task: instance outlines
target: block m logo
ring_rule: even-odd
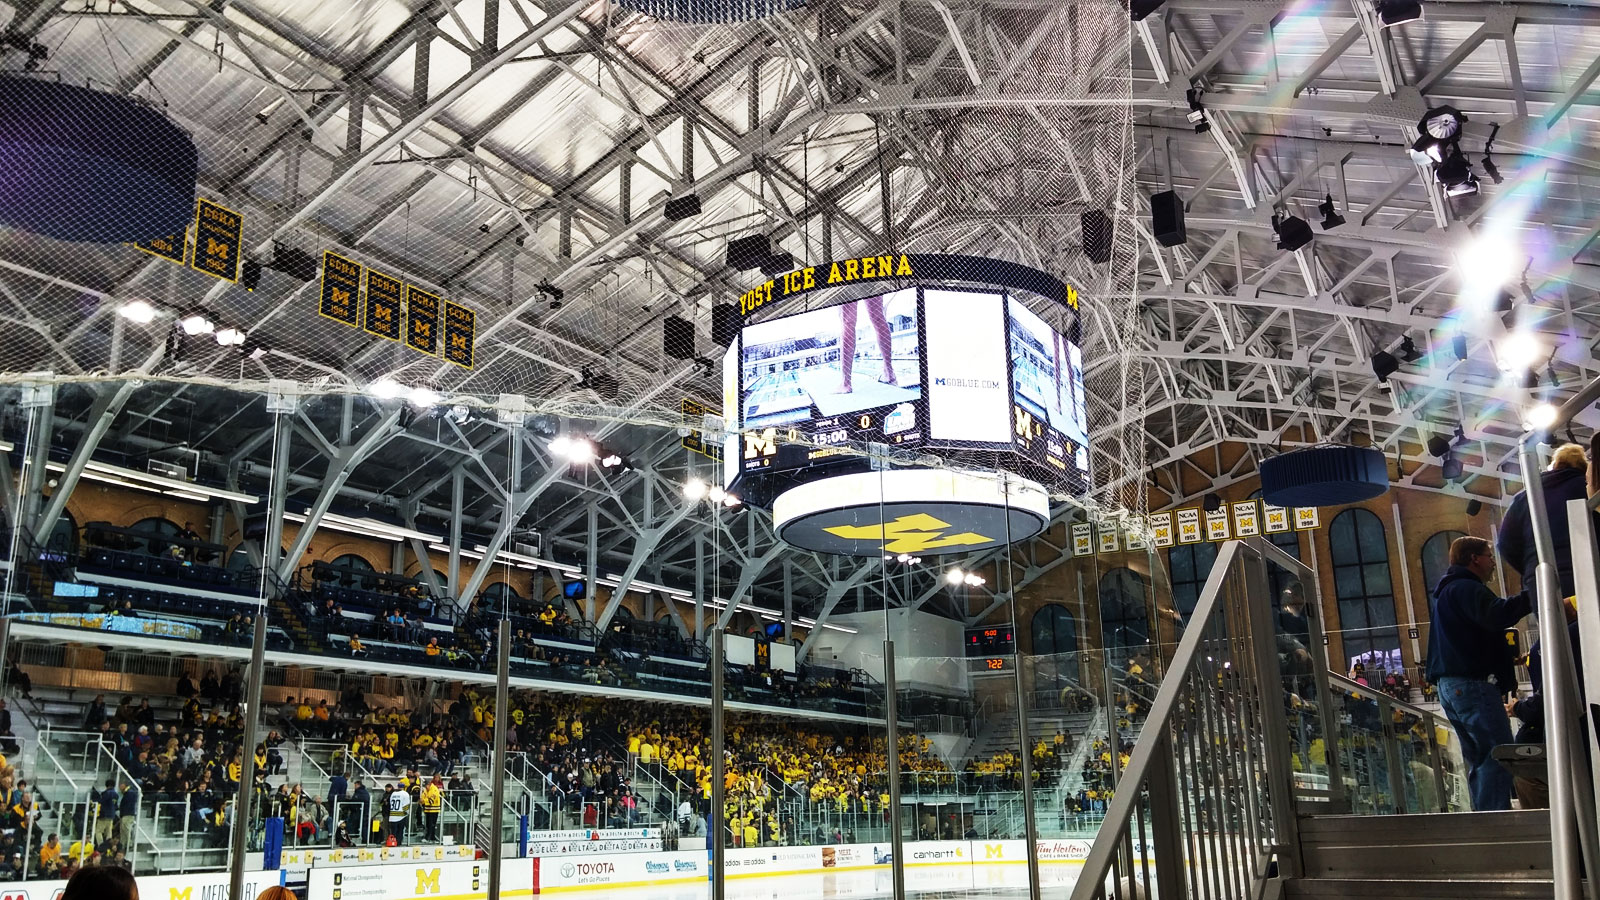
[[[770,427],[761,432],[748,432],[744,433],[745,447],[744,458],[748,460],[773,456],[777,454],[776,429]]]
[[[438,894],[440,890],[440,868],[418,869],[415,896],[424,896],[428,894]]]

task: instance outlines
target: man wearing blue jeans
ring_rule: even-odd
[[[1504,695],[1515,688],[1512,652],[1503,633],[1532,611],[1528,590],[1512,598],[1497,598],[1484,583],[1495,569],[1495,558],[1487,540],[1469,536],[1456,539],[1450,546],[1449,568],[1433,592],[1426,676],[1436,686],[1443,711],[1456,730],[1469,771],[1471,803],[1475,811],[1511,809],[1512,777],[1491,755],[1495,745],[1512,743],[1509,719],[1504,709]]]

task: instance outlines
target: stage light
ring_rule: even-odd
[[[1464,466],[1460,459],[1451,456],[1444,459],[1441,464],[1441,470],[1444,478],[1448,481],[1458,481],[1464,476]]]
[[[683,490],[684,496],[690,500],[697,501],[706,498],[709,492],[709,488],[705,481],[697,477],[692,477],[684,483]]]
[[[154,320],[157,314],[156,308],[147,301],[141,299],[124,302],[118,307],[117,311],[120,316],[138,324],[148,324]]]
[[[1423,19],[1423,12],[1420,0],[1377,0],[1375,5],[1380,24],[1384,27],[1394,27]]]
[[[416,407],[424,409],[434,406],[439,403],[442,398],[438,393],[425,387],[418,387],[409,391],[406,396],[409,403]]]
[[[1555,424],[1559,414],[1558,409],[1552,404],[1548,402],[1540,402],[1527,410],[1524,419],[1524,429],[1531,431],[1542,431],[1548,429]]]
[[[1324,200],[1317,208],[1324,218],[1321,225],[1324,232],[1346,224],[1346,219],[1337,213],[1333,199],[1329,193]]]
[[[720,503],[725,499],[726,493],[724,489],[717,486],[712,486],[707,493],[707,498],[712,504]]]
[[[723,505],[728,508],[733,508],[739,506],[742,502],[738,496],[728,491],[725,495],[722,501]]]
[[[1546,375],[1547,379],[1553,388],[1560,388],[1560,383],[1554,368],[1553,361],[1547,361]]]
[[[1376,376],[1380,382],[1387,383],[1390,376],[1400,368],[1399,360],[1387,351],[1379,350],[1371,355],[1371,365]]]
[[[378,399],[387,400],[396,399],[404,395],[407,391],[406,387],[391,379],[383,378],[369,384],[367,389],[370,394]]]
[[[1400,357],[1407,362],[1416,362],[1423,358],[1423,353],[1417,349],[1412,338],[1408,335],[1402,338],[1400,349]]]
[[[1418,131],[1438,141],[1446,142],[1456,140],[1459,136],[1467,117],[1454,107],[1443,105],[1428,110],[1418,124]]]
[[[1418,165],[1432,165],[1442,160],[1444,151],[1442,143],[1423,133],[1409,148],[1407,152]]]
[[[1462,250],[1457,259],[1462,282],[1469,289],[1493,289],[1508,284],[1519,269],[1522,259],[1517,247],[1502,237],[1482,234]]]
[[[969,586],[977,587],[987,583],[985,579],[973,573],[967,573],[964,578],[964,583]]]
[[[1458,147],[1453,147],[1447,157],[1435,167],[1435,176],[1438,182],[1445,187],[1446,196],[1465,196],[1475,194],[1479,191],[1478,181],[1471,169],[1470,164]]]
[[[212,333],[216,325],[204,315],[198,312],[194,312],[186,315],[178,321],[185,334],[194,335]]]
[[[962,583],[965,577],[965,573],[960,568],[953,568],[947,572],[946,577],[947,582],[952,585],[958,585]]]
[[[242,345],[245,341],[246,337],[244,333],[238,329],[231,327],[226,327],[215,331],[214,336],[218,344],[224,346],[237,346]]]
[[[600,464],[605,468],[613,468],[621,465],[623,461],[621,457],[615,453],[611,453],[600,460]]]
[[[1194,127],[1195,134],[1204,133],[1210,130],[1210,123],[1207,116],[1205,107],[1201,101],[1202,90],[1198,88],[1188,88],[1186,92],[1186,97],[1189,107],[1189,111],[1185,117]]]
[[[1510,334],[1501,340],[1496,347],[1499,366],[1504,372],[1522,372],[1530,370],[1545,353],[1545,347],[1531,332],[1518,331]]]
[[[1277,235],[1277,249],[1293,252],[1308,246],[1314,240],[1314,232],[1305,220],[1293,215],[1284,216],[1274,213],[1273,220],[1274,231]]]
[[[1433,435],[1428,438],[1427,443],[1427,449],[1430,455],[1441,458],[1446,457],[1450,452],[1450,442],[1445,438],[1438,435]]]

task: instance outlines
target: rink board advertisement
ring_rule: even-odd
[[[429,845],[398,847],[367,846],[354,848],[304,847],[283,849],[280,861],[285,871],[293,875],[302,875],[312,868],[332,866],[370,866],[406,862],[437,862],[475,859],[476,849],[473,845]]]
[[[579,854],[620,853],[663,850],[659,828],[609,828],[605,829],[585,829],[528,831],[528,856],[559,856]]]
[[[333,866],[312,869],[308,875],[306,897],[324,900],[384,900],[425,897],[435,900],[483,900],[487,897],[489,863],[485,860],[395,863],[381,866]],[[532,870],[527,860],[507,860],[502,867],[501,897],[527,897],[533,895]]]
[[[137,880],[141,900],[228,900],[230,889],[230,872],[220,872],[164,876],[139,876]],[[68,883],[64,880],[23,881],[0,888],[0,898],[11,900],[58,900]],[[259,871],[244,872],[245,896],[253,898],[269,887],[282,884],[283,876],[281,870]]]

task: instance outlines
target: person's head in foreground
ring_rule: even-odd
[[[295,894],[289,889],[282,886],[275,885],[267,888],[260,894],[258,895],[257,900],[298,900]]]
[[[139,900],[139,893],[133,875],[124,868],[104,866],[83,868],[73,875],[60,896],[60,900]]]

